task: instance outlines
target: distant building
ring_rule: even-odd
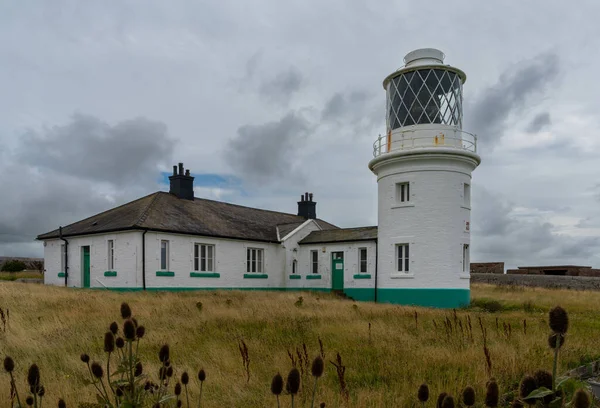
[[[518,267],[518,269],[511,269],[507,270],[507,274],[516,274],[539,275],[566,276],[577,276],[600,277],[600,269],[594,269],[590,266],[564,265],[559,265],[555,266],[528,266]]]
[[[488,262],[484,263],[470,263],[470,273],[477,273],[500,274],[504,274],[504,262]]]
[[[420,49],[405,55],[405,66],[389,75],[382,83],[387,94],[387,135],[377,138],[369,168],[378,178],[378,226],[343,229],[317,218],[312,194],[302,194],[296,215],[246,207],[194,197],[193,178],[181,163],[172,170],[169,193],[158,192],[37,237],[44,242],[46,267],[45,284],[90,288],[169,290],[237,289],[341,291],[353,299],[440,307],[458,307],[470,303],[470,241],[471,173],[480,164],[475,136],[462,131],[462,88],[467,76],[459,69],[443,64],[444,54],[436,49]]]

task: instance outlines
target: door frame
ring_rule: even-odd
[[[82,245],[81,248],[81,288],[91,288],[91,245]],[[87,248],[87,254],[88,260],[87,271],[86,268],[85,261],[86,253]],[[87,277],[87,287],[86,284],[86,275]]]
[[[330,259],[331,269],[331,286],[332,290],[344,290],[344,251],[332,251]],[[335,280],[335,276],[337,269],[335,269],[335,262],[341,260],[342,269],[338,271],[341,275],[341,288],[334,288]],[[337,256],[341,254],[341,258],[334,258],[334,256]]]

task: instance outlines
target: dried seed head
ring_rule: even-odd
[[[561,348],[564,344],[565,340],[565,336],[563,334],[557,333],[553,333],[549,335],[548,340],[548,344],[551,349]]]
[[[89,355],[88,355],[84,353],[82,354],[81,354],[80,358],[82,362],[87,363],[91,360],[90,359]]]
[[[495,408],[498,406],[499,394],[499,389],[498,385],[494,379],[491,379],[488,383],[486,392],[485,401],[485,405],[488,407]]]
[[[134,317],[131,318],[131,319],[133,322],[136,329],[137,329],[138,325],[138,322],[136,318]]]
[[[516,399],[512,401],[511,408],[524,408],[524,406],[522,402],[520,400]]]
[[[455,408],[455,405],[453,397],[449,395],[447,395],[444,399],[442,403],[442,408]]]
[[[43,397],[45,394],[45,389],[43,385],[41,385],[38,387],[37,394],[39,397]]]
[[[169,367],[171,365],[170,360],[167,359],[164,363],[164,365],[165,367]]]
[[[162,346],[159,351],[159,360],[164,363],[169,360],[169,348],[168,344],[166,344]]]
[[[419,401],[424,403],[428,401],[429,397],[429,389],[427,384],[424,383],[419,386],[418,391],[418,397]]]
[[[112,322],[109,327],[109,329],[115,336],[118,332],[118,324],[116,322]]]
[[[576,408],[588,408],[592,405],[591,404],[590,398],[587,392],[582,389],[578,389],[575,393],[573,399],[573,407]]]
[[[550,310],[549,315],[549,325],[552,330],[557,333],[563,334],[567,333],[569,321],[567,312],[560,306],[557,306]]]
[[[535,378],[529,375],[526,376],[522,378],[519,389],[519,396],[524,399],[529,396],[529,394],[538,388],[536,382]]]
[[[32,364],[29,369],[27,378],[28,384],[32,387],[36,387],[39,385],[40,381],[40,374],[38,366],[36,364]]]
[[[436,404],[436,408],[441,408],[442,406],[443,401],[448,394],[445,392],[443,392],[439,394],[438,397]]]
[[[293,395],[297,394],[300,386],[300,373],[296,367],[292,368],[288,375],[286,385],[286,389],[289,393]]]
[[[141,362],[138,362],[135,367],[135,369],[134,373],[135,377],[139,377],[143,372],[143,366]]]
[[[282,393],[283,389],[283,380],[282,376],[278,373],[273,377],[271,385],[271,390],[272,394],[276,395],[280,395]]]
[[[124,302],[121,305],[120,309],[121,315],[123,319],[128,319],[131,317],[132,313],[130,308],[128,304]]]
[[[206,378],[206,374],[204,370],[205,369],[200,369],[198,373],[198,378],[200,382],[204,382]]]
[[[99,379],[103,377],[103,369],[101,365],[97,362],[92,362],[91,367],[92,374],[97,378]]]
[[[179,382],[175,384],[174,391],[174,392],[176,396],[182,395],[181,394],[182,388],[180,383]]]
[[[145,327],[143,326],[138,326],[136,329],[136,337],[140,339],[144,337],[145,331]]]
[[[317,356],[313,361],[311,370],[312,372],[312,376],[317,378],[322,376],[324,369],[324,364],[323,360],[321,356]]]
[[[169,376],[169,378],[173,376],[173,368],[174,367],[170,366],[168,368],[167,366],[166,374],[168,378]]]
[[[26,400],[26,404],[30,406],[32,406],[34,401],[32,396],[27,396]]]
[[[125,342],[124,342],[123,338],[119,337],[115,340],[116,347],[120,349],[124,347]]]
[[[320,408],[325,408],[326,406],[325,402],[321,402],[320,404]]]
[[[14,361],[11,357],[7,356],[6,356],[3,363],[4,369],[6,372],[11,373],[14,369]]]
[[[182,400],[178,400],[176,406],[177,404],[177,408],[183,407],[182,406]]]
[[[112,331],[109,331],[105,333],[104,342],[104,350],[105,352],[110,353],[114,352],[115,346],[115,340],[114,335]]]
[[[148,391],[152,386],[152,385],[150,381],[146,381],[145,385],[144,386],[144,390]]]
[[[475,391],[472,386],[467,386],[463,391],[462,395],[462,399],[463,403],[465,406],[470,407],[474,405],[475,403]]]
[[[181,376],[181,382],[183,385],[187,385],[189,382],[189,376],[187,372],[183,372]]]
[[[119,398],[123,396],[124,395],[123,388],[120,386],[116,388],[116,394],[118,398],[119,396]]]
[[[65,400],[59,399],[58,404],[58,408],[66,408],[66,403],[63,401]]]
[[[136,331],[135,326],[132,320],[128,319],[124,322],[123,327],[123,332],[125,339],[130,340],[134,340],[135,338]]]
[[[551,373],[547,371],[543,370],[538,370],[534,375],[534,377],[537,387],[546,387],[544,388],[552,389],[553,378]]]

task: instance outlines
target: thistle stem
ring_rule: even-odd
[[[276,395],[277,405],[278,408],[280,408],[280,406],[279,395]]]
[[[15,390],[15,394],[17,399],[17,401],[20,407],[23,406],[20,401],[19,395],[18,392],[14,378],[12,372],[10,372],[11,382],[12,385],[14,390]]]
[[[315,377],[315,381],[314,386],[312,399],[311,408],[314,408],[314,403],[316,394],[317,384],[318,377]]]
[[[186,394],[187,408],[190,408],[189,401],[188,388],[186,383],[185,386],[184,384]]]
[[[203,387],[203,382],[201,382],[201,384],[199,398],[198,408],[200,408],[201,404],[202,393]]]
[[[555,387],[556,381],[557,363],[558,359],[559,349],[560,335],[557,334],[556,337],[555,349],[553,366],[552,385],[552,391],[556,391]]]
[[[294,394],[291,394],[291,407],[294,408]]]

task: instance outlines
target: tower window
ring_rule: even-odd
[[[466,183],[464,183],[464,189],[463,193],[464,201],[464,206],[466,207],[470,207],[470,185]]]
[[[397,183],[396,186],[396,201],[400,203],[405,203],[410,201],[410,185],[407,181],[402,183]]]
[[[464,243],[463,248],[463,272],[465,273],[469,273],[470,271],[470,262],[469,249],[469,245]]]
[[[396,244],[397,264],[397,271],[407,273],[409,272],[409,244]]]

